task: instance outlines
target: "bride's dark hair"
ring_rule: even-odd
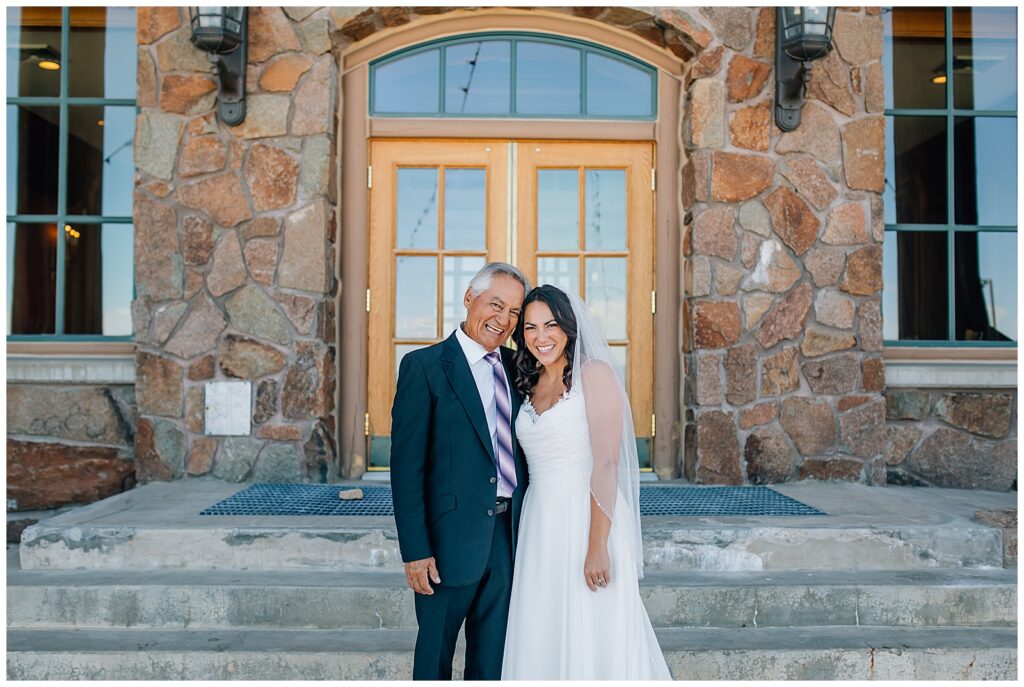
[[[566,389],[571,389],[573,364],[577,331],[577,324],[570,301],[563,291],[554,286],[546,284],[532,289],[524,300],[519,320],[513,334],[513,338],[517,348],[514,359],[515,365],[515,383],[519,391],[525,396],[531,393],[539,378],[542,369],[537,359],[526,347],[524,334],[526,306],[535,301],[540,301],[548,305],[556,322],[568,338],[565,351],[567,362],[562,379]]]

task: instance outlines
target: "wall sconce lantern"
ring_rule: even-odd
[[[799,125],[806,84],[810,71],[810,62],[826,56],[832,48],[832,34],[836,11],[834,7],[778,7],[776,18],[776,89],[775,104],[776,124],[783,132],[794,131]]]
[[[237,7],[199,6],[189,8],[191,29],[191,41],[197,47],[211,54],[211,58],[216,65],[220,83],[218,94],[220,119],[227,125],[234,126],[244,121],[246,112],[245,101],[245,81],[247,58],[247,7]]]

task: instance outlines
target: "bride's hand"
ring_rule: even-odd
[[[584,571],[584,575],[587,586],[593,591],[597,591],[598,587],[605,587],[611,582],[610,573],[610,558],[606,547],[599,548],[589,548],[585,562]]]

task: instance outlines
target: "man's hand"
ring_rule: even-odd
[[[440,584],[441,580],[439,576],[434,557],[418,560],[405,563],[404,567],[409,587],[419,594],[432,595],[434,592],[429,582],[432,581],[436,584]]]

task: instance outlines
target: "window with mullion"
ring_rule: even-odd
[[[129,340],[132,333],[130,306],[134,293],[133,229],[131,204],[134,170],[132,147],[136,110],[135,94],[136,72],[135,9],[126,7],[8,7],[7,14],[7,334],[9,340],[69,339],[96,340]]]
[[[1016,252],[1017,213],[1016,138],[1016,9],[1012,7],[900,7],[883,9],[885,89],[887,126],[886,160],[883,316],[885,344],[1015,346],[1017,339]]]

